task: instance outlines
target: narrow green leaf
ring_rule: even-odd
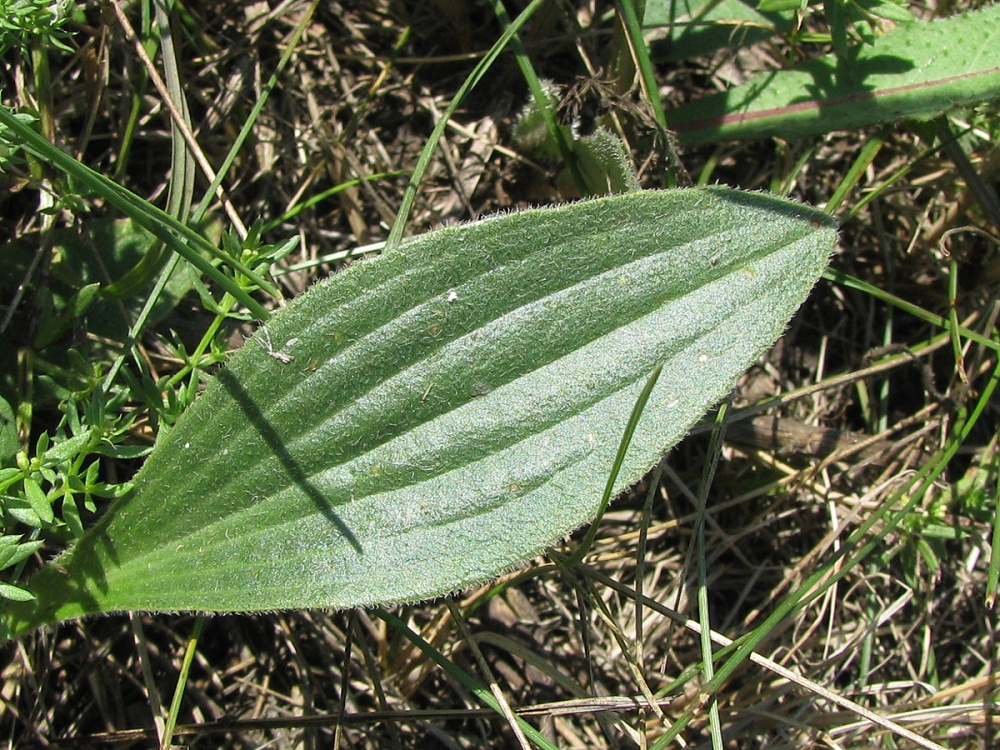
[[[25,496],[31,508],[41,521],[47,524],[54,522],[54,514],[46,494],[35,480],[29,477],[24,479],[24,486]]]
[[[900,23],[911,23],[917,20],[911,11],[907,8],[905,3],[894,0],[877,0],[869,5],[866,9],[871,14],[880,18]]]
[[[762,13],[766,12],[793,11],[798,9],[803,5],[802,0],[761,0],[756,7]]]
[[[0,582],[0,600],[6,600],[22,602],[32,601],[33,596],[30,592],[20,587],[5,583]]]
[[[633,406],[655,367],[664,367],[637,425],[614,488],[616,494],[638,480],[773,342],[820,275],[834,244],[835,230],[825,214],[782,199],[718,188],[636,193],[514,214],[425,234],[372,261],[357,263],[290,303],[240,351],[153,452],[129,493],[69,552],[28,582],[37,602],[9,605],[2,617],[15,635],[48,622],[106,610],[235,611],[311,607],[343,607],[428,599],[488,579],[540,551],[594,516]]]
[[[4,539],[11,539],[15,540],[14,544],[6,543],[0,546],[0,569],[15,565],[36,552],[42,545],[42,541],[31,541],[19,544],[15,541],[21,538],[20,535],[5,535]]]
[[[1000,39],[1000,4],[950,18],[905,24],[859,49],[855,55],[822,57],[798,68],[759,74],[752,81],[721,94],[713,95],[668,112],[668,120],[683,145],[723,140],[774,137],[792,138],[898,120],[909,117],[931,117],[957,106],[968,106],[1000,97],[1000,60],[996,52]]]

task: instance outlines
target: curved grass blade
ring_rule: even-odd
[[[222,261],[274,297],[280,296],[274,286],[239,261],[217,248],[197,231],[123,187],[75,159],[44,139],[5,108],[0,105],[0,125],[10,129],[20,146],[30,151],[54,167],[71,176],[168,246],[247,308],[256,319],[265,320],[271,315],[236,280],[215,266],[204,254]]]

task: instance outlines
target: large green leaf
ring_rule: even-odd
[[[639,193],[513,214],[426,234],[377,259],[354,265],[293,301],[245,346],[153,452],[129,493],[72,550],[28,582],[38,601],[11,604],[3,616],[13,635],[48,622],[94,612],[138,609],[232,611],[365,605],[427,599],[487,579],[531,556],[593,517],[631,410],[653,367],[664,368],[634,435],[616,487],[623,490],[646,471],[778,336],[825,266],[836,236],[830,220],[817,211],[777,198],[716,188]]]
[[[968,106],[1000,98],[1000,6],[989,5],[978,10],[948,18],[904,24],[860,49],[848,59],[828,55],[792,69],[761,73],[747,83],[720,94],[708,96],[668,112],[666,117],[683,145],[725,140],[772,137],[793,138],[908,118],[930,118],[957,106]]]

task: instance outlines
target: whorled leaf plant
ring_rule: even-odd
[[[304,294],[275,316],[231,361],[151,454],[128,495],[117,501],[76,546],[40,570],[28,583],[33,602],[8,602],[1,621],[11,637],[45,624],[94,613],[129,610],[225,612],[290,608],[337,608],[428,599],[488,579],[530,557],[594,516],[632,408],[655,366],[663,367],[627,450],[615,488],[619,492],[634,482],[731,388],[736,378],[778,337],[825,267],[836,240],[833,222],[819,211],[771,196],[717,188],[637,193],[512,214],[425,234],[376,259],[355,264]]]

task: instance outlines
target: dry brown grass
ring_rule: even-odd
[[[769,411],[732,425],[710,488],[705,516],[709,600],[714,630],[735,639],[752,628],[836,552],[844,535],[883,504],[902,502],[892,492],[942,447],[957,416],[970,408],[995,364],[995,355],[973,344],[964,353],[969,385],[959,378],[948,341],[919,349],[937,330],[861,292],[823,281],[774,352],[745,378],[733,400],[738,408],[784,393]],[[703,429],[679,446],[648,481],[614,505],[585,564],[567,573],[548,559],[453,601],[401,608],[397,614],[462,669],[497,686],[508,702],[561,748],[644,747],[688,709],[695,710],[680,747],[711,746],[698,666],[693,545],[703,469],[715,451]],[[301,251],[280,279],[287,296],[298,294],[355,246],[384,239],[425,138],[478,57],[500,33],[488,9],[449,0],[409,4],[375,0],[362,4],[321,3],[225,185],[236,212],[246,224],[278,217],[303,200],[350,178],[386,173],[312,205],[270,232],[270,241],[300,235]],[[813,604],[787,616],[756,651],[794,674],[881,713],[949,748],[994,747],[1000,740],[995,724],[998,669],[996,613],[985,605],[989,520],[996,507],[996,406],[992,406],[903,530],[897,530]],[[316,748],[518,747],[512,728],[371,612],[293,612],[209,618],[198,642],[174,741],[187,747]],[[903,126],[784,144],[755,143],[682,151],[679,159],[693,176],[714,158],[713,181],[754,188],[780,187],[808,202],[825,204],[867,138],[884,137],[887,143],[848,203],[888,183],[888,189],[845,223],[835,267],[937,313],[948,313],[948,249],[967,279],[956,306],[966,325],[990,336],[996,315],[994,246],[967,228],[990,226],[949,154],[927,153],[929,135]],[[12,747],[152,747],[173,693],[192,617],[154,616],[99,618],[62,626],[6,646],[0,736]],[[436,154],[409,224],[413,232],[507,208],[563,199],[547,170],[520,153],[508,134],[525,97],[514,59],[506,55],[459,112]],[[308,3],[217,3],[188,7],[189,21],[176,16],[185,82],[198,142],[215,165],[225,155]],[[728,748],[850,748],[914,746],[765,663],[747,662],[716,696]],[[91,166],[115,174],[123,117],[135,92],[139,64],[113,15],[91,11],[75,39],[79,53],[59,55],[52,97],[59,140]],[[588,15],[552,2],[524,39],[541,74],[568,84],[598,68],[607,34],[574,25]],[[168,122],[155,90],[142,91],[144,113],[121,181],[143,196],[163,195],[168,166]],[[664,88],[681,101],[710,86],[721,59],[661,70]],[[651,134],[641,110],[617,111],[640,165]],[[0,199],[22,229],[33,221],[30,189]],[[971,511],[958,483],[986,476],[982,514]],[[996,182],[996,150],[969,156],[982,178]],[[962,538],[934,540],[921,520],[933,513]],[[198,319],[197,298],[160,327],[179,329]],[[641,175],[645,187],[663,186],[662,158]]]

